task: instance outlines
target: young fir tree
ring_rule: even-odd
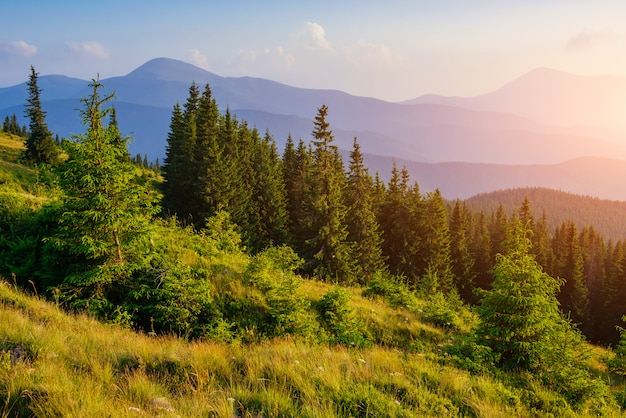
[[[350,282],[354,280],[354,264],[352,250],[347,240],[348,232],[345,222],[347,211],[343,198],[345,179],[343,164],[337,148],[333,143],[334,139],[327,119],[328,107],[324,105],[318,109],[318,113],[315,118],[313,134],[314,154],[313,175],[314,217],[313,224],[318,234],[308,243],[314,255],[309,264],[313,273],[320,278]]]
[[[481,322],[477,330],[477,334],[481,342],[490,347],[497,356],[499,365],[508,369],[536,370],[550,365],[544,362],[556,348],[557,342],[555,338],[557,330],[561,330],[567,325],[561,317],[556,296],[562,282],[546,274],[535,260],[531,252],[530,232],[517,221],[509,231],[508,239],[504,244],[504,254],[498,253],[493,271],[494,279],[491,290],[483,291],[478,310]]]
[[[128,138],[121,140],[116,126],[104,126],[102,121],[112,109],[103,107],[114,95],[101,97],[99,91],[102,86],[97,79],[89,85],[93,88],[92,94],[82,100],[84,104],[81,114],[86,130],[84,134],[75,136],[73,141],[67,141],[63,144],[69,160],[60,167],[60,185],[63,192],[63,214],[60,220],[60,232],[51,240],[63,250],[82,258],[95,269],[84,274],[71,275],[66,278],[66,282],[79,287],[93,285],[101,291],[119,276],[120,268],[130,263],[135,240],[141,238],[148,227],[150,218],[158,209],[153,205],[154,198],[147,186],[136,182],[137,172],[133,164],[126,158]]]
[[[350,161],[346,192],[346,200],[348,208],[347,220],[348,230],[348,240],[353,243],[355,253],[357,273],[357,279],[360,284],[365,284],[374,274],[385,270],[385,265],[381,247],[382,243],[379,227],[373,205],[373,181],[364,163],[363,156],[356,138],[354,138],[353,149],[350,154]]]
[[[58,150],[52,135],[45,121],[45,113],[42,109],[40,96],[41,90],[37,85],[38,74],[35,70],[31,65],[31,73],[28,84],[29,95],[25,109],[25,114],[29,119],[29,132],[25,142],[26,147],[24,154],[25,159],[36,164],[55,164],[58,159]]]

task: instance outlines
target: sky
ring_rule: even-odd
[[[547,67],[582,75],[626,75],[626,2],[622,0],[389,0],[303,1],[255,0],[210,1],[190,0],[110,0],[106,2],[29,0],[5,2],[0,27],[0,88],[27,81],[31,64],[40,75],[59,74],[89,80],[99,75],[101,79],[127,74],[150,59],[164,57],[185,61],[222,76],[249,76],[266,78],[297,87],[341,90],[351,94],[393,101],[407,100],[425,94],[452,96],[472,96],[487,93],[538,67]]]

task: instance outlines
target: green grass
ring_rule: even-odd
[[[0,416],[138,416],[219,416],[288,416],[307,417],[356,416],[468,416],[483,417],[506,416],[595,416],[597,412],[583,406],[575,411],[557,394],[533,381],[533,391],[519,386],[512,376],[472,375],[446,360],[446,348],[456,336],[424,323],[408,311],[392,309],[354,294],[359,311],[373,323],[375,317],[389,329],[399,328],[422,349],[410,350],[380,345],[364,349],[310,343],[289,338],[274,339],[251,344],[202,341],[189,342],[172,336],[153,337],[99,322],[89,317],[64,313],[55,305],[24,294],[5,282],[0,282],[0,353],[0,409]],[[313,299],[326,290],[324,284],[312,282],[305,286]],[[27,353],[23,359],[10,362],[10,352],[20,349]],[[617,408],[601,410],[607,416],[619,414]],[[390,342],[404,342],[390,337]]]

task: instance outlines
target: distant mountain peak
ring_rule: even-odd
[[[148,61],[131,72],[126,76],[131,77],[140,77],[153,78],[158,80],[173,81],[189,81],[190,76],[200,79],[204,79],[213,74],[205,70],[192,64],[182,61],[170,58],[160,57]]]

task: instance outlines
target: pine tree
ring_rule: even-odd
[[[529,197],[525,197],[521,207],[519,209],[518,213],[519,219],[523,225],[527,226],[531,231],[534,231],[535,224],[534,223],[534,219],[531,208],[530,202],[528,198]]]
[[[115,278],[111,276],[117,266],[127,265],[134,243],[146,231],[150,218],[156,210],[154,199],[147,186],[136,182],[136,169],[126,157],[128,138],[121,140],[116,126],[104,126],[102,121],[112,109],[103,107],[114,95],[101,97],[99,91],[102,87],[98,80],[93,80],[90,85],[93,89],[92,94],[82,100],[85,108],[80,112],[87,131],[64,144],[68,159],[60,169],[60,186],[64,193],[63,214],[60,220],[61,231],[53,240],[60,248],[71,254],[84,257],[88,264],[100,269],[98,273],[71,275],[66,278],[67,282],[80,287],[94,285],[102,290]]]
[[[547,215],[544,210],[541,219],[537,221],[533,230],[532,242],[533,244],[533,253],[535,256],[538,263],[547,271],[551,271],[554,261],[554,254],[552,249],[551,240],[552,238],[549,231],[547,223]]]
[[[589,311],[588,290],[583,282],[584,276],[584,262],[583,255],[576,226],[573,222],[564,223],[555,233],[555,257],[558,261],[552,274],[565,280],[558,294],[558,298],[561,304],[563,312],[567,315],[571,314],[572,321],[586,325],[589,318]]]
[[[502,252],[503,248],[502,248],[507,238],[507,232],[509,224],[508,218],[504,206],[500,204],[496,212],[492,213],[490,225],[490,232],[492,244],[492,259],[495,259],[496,254]]]
[[[543,366],[549,366],[543,363],[550,352],[554,351],[554,329],[563,328],[564,324],[559,312],[559,305],[556,298],[561,282],[544,273],[531,254],[530,232],[517,221],[509,232],[509,238],[504,244],[505,254],[497,254],[497,260],[493,269],[494,279],[491,290],[483,291],[478,310],[481,322],[477,330],[477,334],[482,343],[490,347],[498,356],[498,365],[508,369],[535,370]]]
[[[25,111],[25,115],[30,119],[29,128],[29,133],[26,142],[26,148],[24,152],[25,159],[36,164],[55,164],[58,159],[58,151],[52,135],[45,121],[45,113],[42,109],[40,96],[41,90],[37,85],[38,74],[31,65],[31,73],[28,84],[29,95]]]
[[[473,298],[473,291],[474,285],[473,281],[475,277],[474,267],[475,259],[471,254],[469,245],[470,233],[469,216],[467,207],[457,199],[451,215],[449,228],[450,232],[450,252],[452,267],[452,271],[454,275],[456,287],[460,295],[464,300],[470,302]]]
[[[313,177],[314,215],[313,225],[318,234],[308,243],[314,255],[308,266],[314,274],[323,279],[338,280],[349,282],[354,281],[354,265],[352,251],[347,240],[348,233],[345,221],[347,210],[343,197],[345,178],[342,160],[337,148],[333,143],[334,139],[327,119],[328,107],[324,105],[318,109],[314,124],[313,136],[314,152]]]
[[[493,265],[492,252],[491,237],[489,233],[489,229],[484,212],[480,212],[477,216],[473,226],[473,231],[470,249],[474,261],[475,281],[475,288],[482,289],[489,289],[492,281],[492,275],[489,273]],[[476,297],[475,294],[471,301],[475,301]]]
[[[580,234],[580,241],[583,253],[584,275],[584,281],[589,291],[589,306],[591,323],[586,335],[593,341],[600,341],[601,337],[600,326],[604,307],[602,297],[605,293],[606,281],[606,272],[605,268],[606,250],[605,244],[603,238],[595,231],[593,227],[585,227]]]
[[[426,201],[420,190],[419,184],[415,181],[412,186],[407,187],[410,181],[408,170],[404,166],[400,172],[400,181],[401,189],[406,189],[404,205],[408,214],[406,218],[400,221],[399,228],[403,229],[405,248],[402,254],[403,258],[402,274],[406,276],[410,284],[417,287],[420,287],[422,291],[429,293],[437,290],[438,286],[437,272],[430,269],[427,254],[429,250],[429,244],[427,234],[428,225],[430,221],[427,217]]]
[[[289,135],[283,157],[283,172],[287,201],[289,241],[294,250],[304,259],[310,260],[313,256],[306,243],[317,234],[313,229],[313,208],[312,173],[313,159],[312,154],[302,139],[299,140],[298,147],[294,147],[291,137]]]
[[[254,159],[254,167],[256,174],[256,179],[253,189],[253,202],[258,213],[255,218],[259,220],[254,226],[250,248],[252,252],[257,252],[273,245],[281,245],[287,243],[287,225],[288,221],[287,206],[287,201],[285,193],[285,186],[282,175],[282,169],[275,142],[268,131],[260,144],[256,147]]]
[[[191,198],[191,214],[197,227],[202,226],[205,219],[211,216],[219,209],[223,209],[229,203],[225,192],[228,188],[226,183],[231,179],[223,176],[222,157],[223,148],[220,143],[219,136],[219,110],[208,83],[197,103],[197,109],[195,117],[195,126],[191,128],[196,132],[193,151],[192,167],[190,179],[194,180]]]
[[[174,105],[170,125],[170,130],[167,137],[166,154],[163,167],[163,176],[164,180],[163,191],[163,207],[167,214],[176,215],[179,219],[192,222],[196,219],[192,217],[192,204],[191,199],[194,192],[195,182],[193,176],[193,152],[195,144],[195,123],[199,93],[196,85],[192,84],[189,90],[189,97],[186,103],[184,113],[179,104]]]
[[[386,191],[386,197],[381,201],[378,217],[379,223],[383,232],[383,254],[388,261],[388,265],[392,274],[400,275],[406,272],[409,260],[407,236],[409,232],[407,228],[410,217],[407,202],[408,187],[406,183],[402,182],[400,173],[394,160],[390,179]]]
[[[353,149],[350,154],[350,161],[346,192],[346,200],[348,208],[347,220],[348,230],[348,240],[353,243],[355,256],[358,283],[365,284],[374,274],[385,270],[385,265],[381,247],[382,241],[380,230],[373,205],[373,181],[364,163],[363,156],[356,138],[354,138]]]
[[[423,241],[423,265],[427,269],[423,272],[437,273],[438,283],[437,290],[448,292],[454,289],[454,280],[452,270],[450,247],[451,247],[451,238],[448,223],[447,207],[438,189],[427,195],[425,202],[426,218],[428,221],[424,232]]]

